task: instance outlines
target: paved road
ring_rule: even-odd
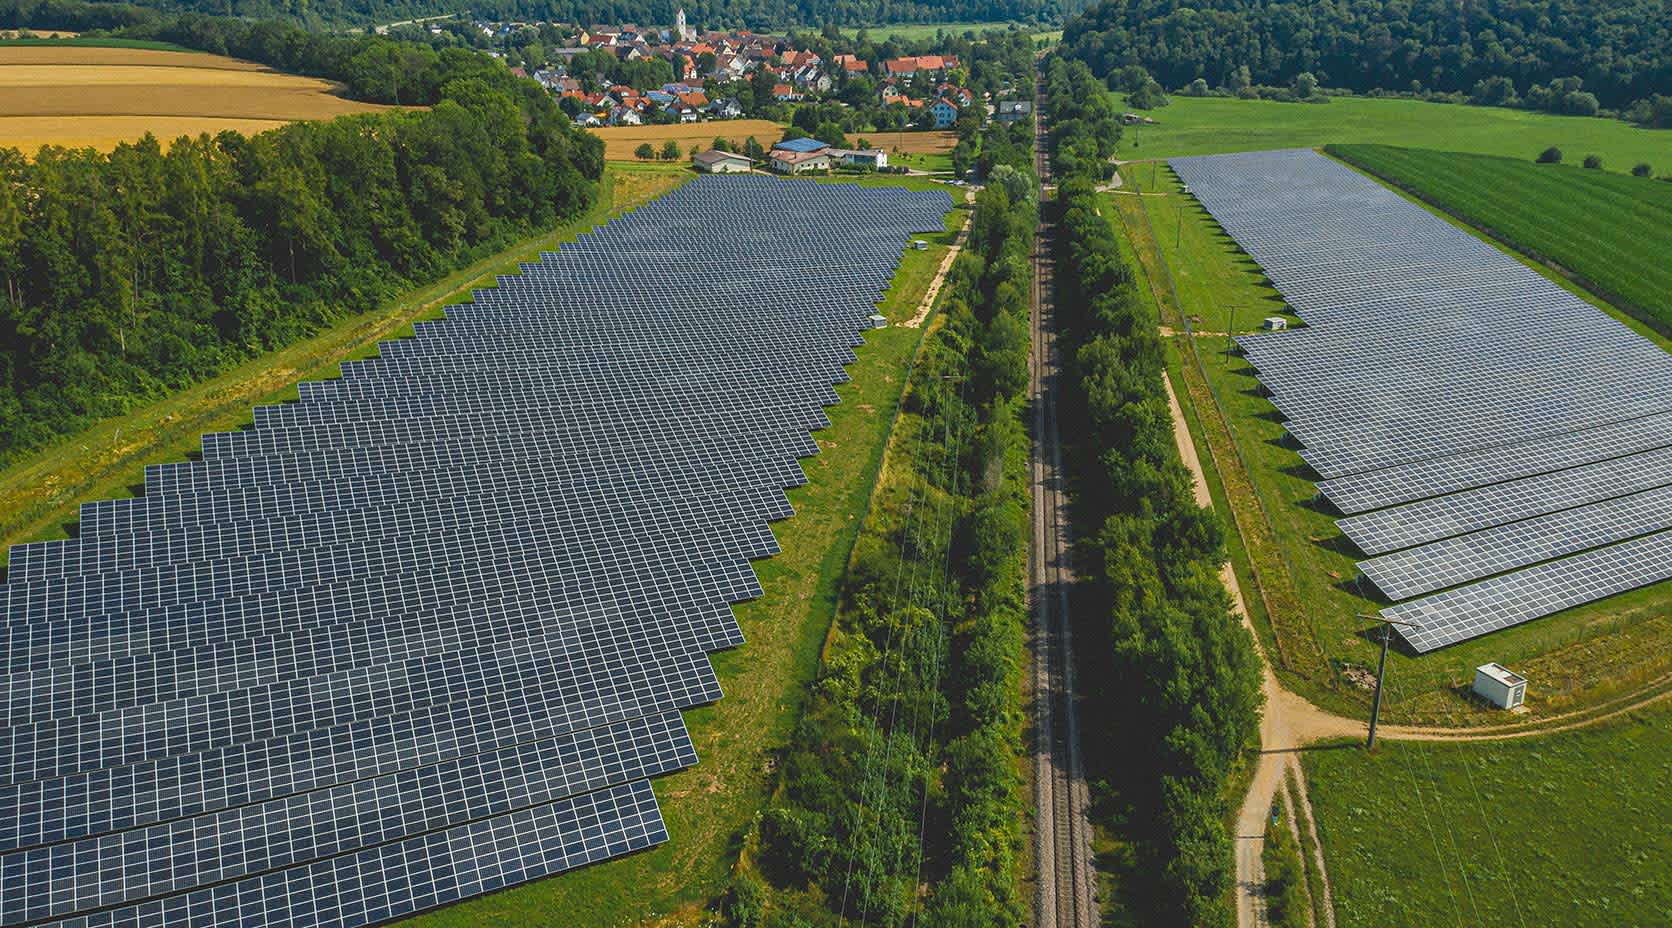
[[[1033,415],[1033,457],[1031,469],[1033,516],[1029,596],[1034,621],[1032,681],[1035,700],[1035,928],[1095,928],[1098,921],[1086,782],[1081,755],[1075,703],[1071,629],[1068,622],[1069,587],[1073,581],[1056,409],[1059,365],[1052,302],[1052,233],[1043,191],[1049,180],[1041,90],[1034,108],[1040,119],[1036,145],[1036,165],[1041,181],[1041,219],[1033,255],[1032,340],[1030,399]]]

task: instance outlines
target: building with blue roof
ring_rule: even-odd
[[[779,150],[803,153],[810,153],[822,151],[831,147],[826,143],[810,137],[777,142],[773,147],[774,150]]]

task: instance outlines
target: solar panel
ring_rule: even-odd
[[[204,436],[202,460],[146,468],[143,496],[83,505],[78,538],[13,547],[0,610],[0,874],[0,922],[72,925],[355,925],[373,923],[648,847],[668,839],[647,780],[697,762],[679,712],[722,697],[707,653],[743,643],[729,605],[761,594],[751,562],[779,551],[769,523],[794,514],[784,491],[806,481],[799,460],[819,451],[814,439],[912,236],[943,229],[949,195],[755,177],[700,178],[588,233],[365,359],[342,364],[340,379],[301,384],[299,402],[257,408],[250,429]]]
[[[1672,525],[1672,355],[1497,249],[1339,163],[1305,150],[1174,159],[1172,165],[1221,226],[1257,261],[1305,327],[1237,339],[1306,461],[1322,478],[1318,492],[1346,514],[1337,525],[1370,558],[1359,565],[1365,577],[1394,602],[1422,597],[1384,611],[1423,627],[1400,632],[1420,652],[1662,578],[1646,538]],[[1597,550],[1641,554],[1638,569],[1602,569]]]

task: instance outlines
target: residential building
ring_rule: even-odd
[[[1008,125],[1028,119],[1032,113],[1032,101],[1006,100],[998,103],[995,109],[994,119],[1002,124]]]
[[[935,101],[930,107],[934,117],[934,126],[937,130],[951,127],[957,120],[960,114],[960,108],[953,103],[943,98]]]
[[[888,155],[883,149],[844,149],[830,148],[825,150],[833,162],[838,162],[857,167],[877,169],[882,169],[888,167]]]

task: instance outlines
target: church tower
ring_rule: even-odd
[[[676,12],[675,29],[678,41],[687,42],[695,41],[695,37],[694,33],[688,26],[685,11],[681,8]]]

